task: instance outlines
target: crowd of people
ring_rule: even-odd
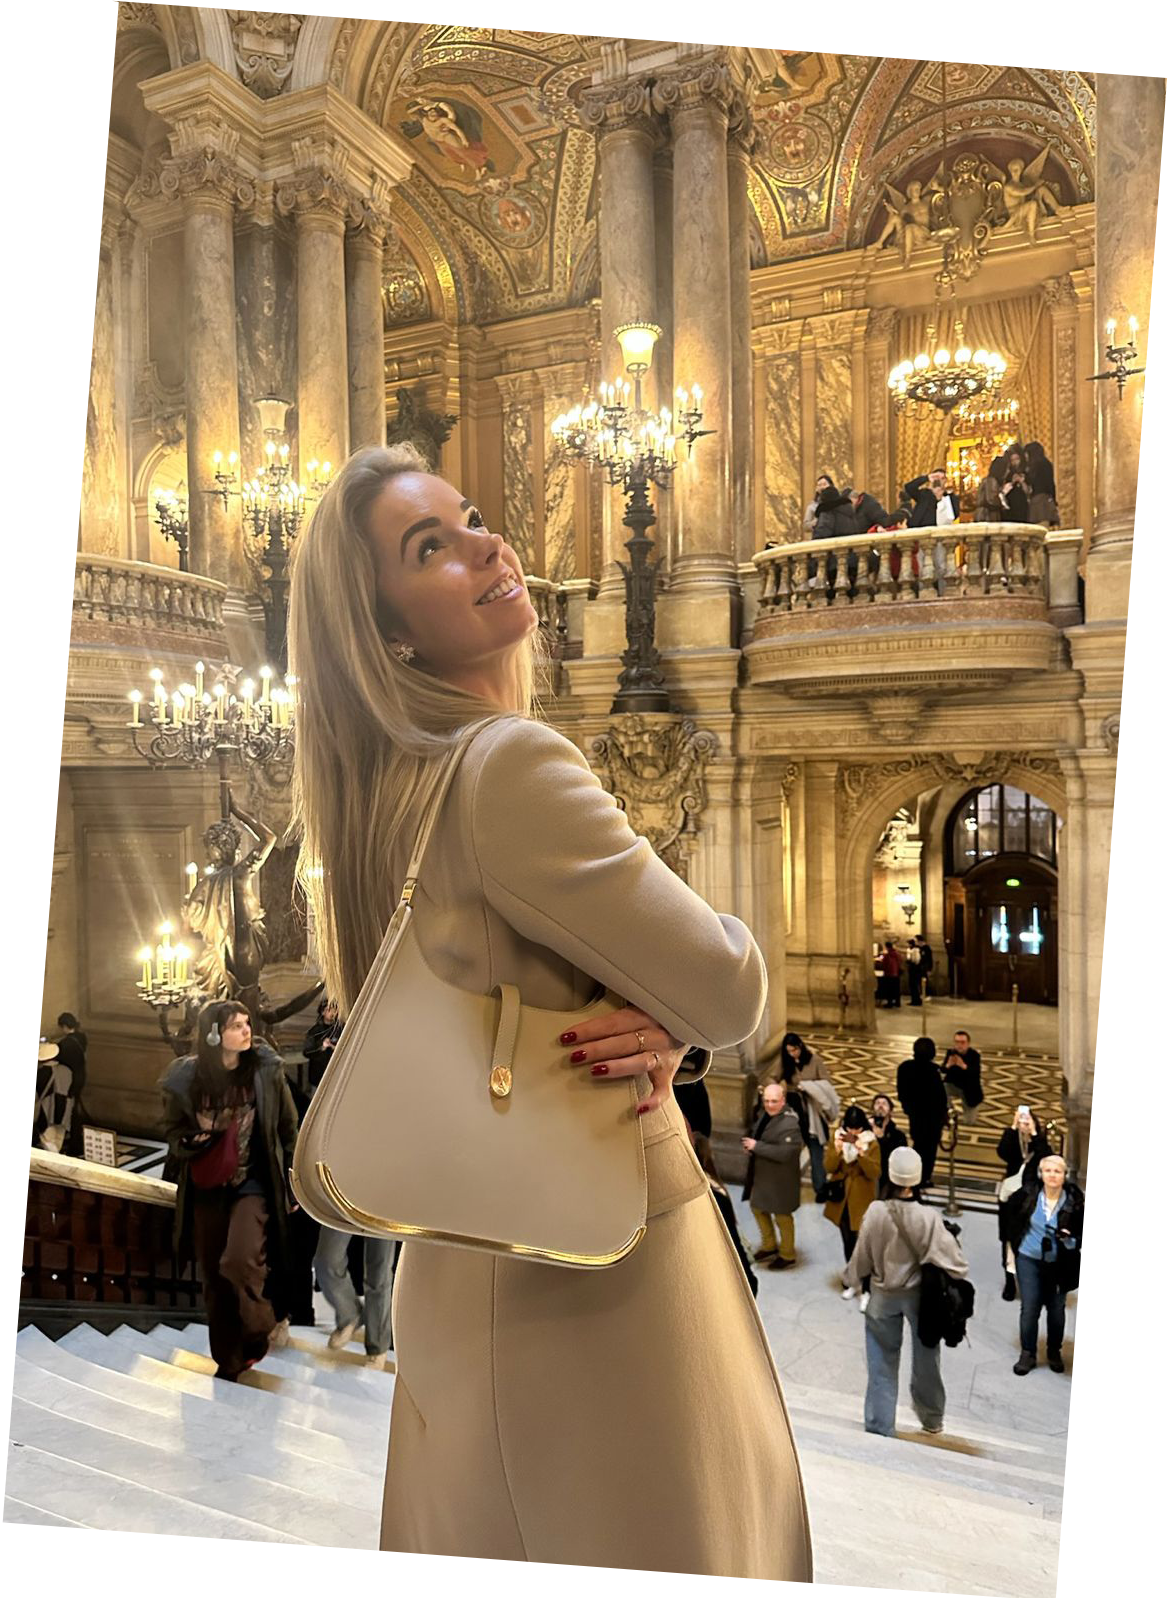
[[[868,1379],[864,1413],[866,1430],[893,1435],[900,1349],[908,1326],[911,1355],[910,1399],[926,1433],[942,1431],[945,1401],[940,1345],[960,1342],[975,1295],[965,1284],[970,1270],[955,1228],[923,1200],[923,1190],[932,1184],[940,1141],[953,1103],[968,1121],[982,1104],[981,1057],[967,1029],[958,1029],[940,1061],[934,1039],[920,1037],[897,1071],[896,1096],[878,1092],[867,1108],[852,1102],[842,1110],[825,1061],[792,1032],[761,1059],[760,1102],[742,1146],[748,1158],[743,1194],[760,1229],[753,1265],[787,1271],[798,1263],[796,1220],[801,1203],[802,1162],[826,1220],[840,1231],[843,1260],[841,1297],[858,1300],[864,1317]],[[1046,1359],[1051,1370],[1062,1373],[1066,1295],[1078,1285],[1085,1199],[1027,1106],[1022,1104],[997,1144],[1005,1169],[997,1204],[1005,1300],[1020,1302],[1020,1352],[1013,1371],[1022,1377],[1037,1367],[1039,1319],[1046,1316]],[[898,1106],[907,1129],[897,1123]]]
[[[760,1060],[760,1101],[741,1146],[748,1157],[743,1193],[761,1234],[753,1251],[744,1247],[729,1194],[712,1160],[710,1102],[702,1082],[675,1089],[696,1151],[751,1286],[757,1292],[755,1268],[788,1271],[798,1262],[796,1227],[805,1165],[815,1201],[841,1236],[841,1294],[864,1313],[868,1378],[863,1420],[867,1430],[893,1435],[900,1351],[908,1328],[911,1402],[925,1433],[943,1430],[945,1394],[941,1373],[942,1320],[923,1306],[936,1281],[965,1282],[970,1270],[954,1228],[924,1202],[952,1102],[968,1120],[982,1103],[981,1058],[967,1029],[958,1029],[940,1061],[934,1039],[919,1037],[897,1071],[896,1092],[843,1107],[826,1063],[797,1033],[789,1032]],[[247,1007],[235,1002],[209,1003],[197,1019],[195,1052],[174,1061],[161,1080],[170,1174],[176,1179],[175,1244],[180,1257],[195,1261],[201,1283],[217,1377],[230,1381],[289,1341],[291,1323],[312,1324],[314,1277],[334,1316],[328,1346],[341,1349],[364,1330],[367,1365],[384,1368],[392,1343],[390,1303],[398,1243],[321,1227],[298,1208],[289,1183],[298,1126],[344,1029],[335,1003],[325,997],[304,1042],[308,1094],[291,1082],[279,1053],[255,1033]],[[997,1199],[1004,1300],[1020,1304],[1018,1376],[1037,1368],[1039,1324],[1045,1317],[1047,1366],[1062,1373],[1066,1296],[1078,1285],[1085,1199],[1028,1105],[1020,1105],[996,1145],[1004,1170]],[[78,1090],[84,1085],[86,1037],[74,1015],[63,1011],[50,1069],[37,1100],[43,1112],[58,1054]]]

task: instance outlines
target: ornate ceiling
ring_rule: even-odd
[[[582,302],[598,293],[595,139],[578,125],[573,104],[590,78],[600,42],[595,36],[296,16],[297,31],[278,44],[269,25],[270,49],[283,49],[274,94],[326,80],[414,151],[416,170],[395,198],[401,242],[387,281],[387,314],[402,321],[440,313],[479,323]],[[949,150],[977,149],[1001,167],[1016,156],[1028,162],[1049,146],[1047,174],[1065,205],[1093,199],[1094,86],[1088,74],[987,65],[947,64],[926,62],[780,50],[751,52],[766,72],[756,102],[757,143],[750,184],[753,265],[873,243],[885,219],[885,185],[933,173],[945,119]],[[189,60],[195,35],[202,53],[241,74],[240,30],[292,16],[183,7],[123,6],[143,26],[154,16],[174,56]]]

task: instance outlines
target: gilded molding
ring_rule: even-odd
[[[692,719],[673,720],[630,714],[615,719],[606,731],[591,740],[588,753],[596,774],[627,815],[633,831],[647,838],[656,853],[685,881],[688,858],[698,833],[697,822],[706,806],[705,770],[709,758],[719,750],[718,738],[712,731],[700,729]]]
[[[842,832],[851,828],[862,808],[886,788],[899,786],[902,779],[911,774],[920,774],[928,784],[931,778],[938,784],[959,783],[971,786],[982,786],[1017,777],[1025,787],[1028,777],[1042,777],[1062,787],[1063,773],[1058,759],[1024,752],[997,750],[985,753],[979,750],[975,759],[964,758],[959,751],[918,753],[887,761],[843,766],[837,771],[837,825]]]

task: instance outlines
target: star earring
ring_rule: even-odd
[[[403,664],[410,664],[416,652],[413,647],[400,641],[394,641],[391,648],[395,658]]]

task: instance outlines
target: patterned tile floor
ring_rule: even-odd
[[[1004,1172],[995,1151],[1002,1130],[1010,1125],[1018,1104],[1027,1103],[1041,1124],[1053,1119],[1059,1132],[1063,1126],[1060,1101],[1061,1073],[1058,1059],[1052,1054],[1029,1052],[1016,1054],[992,1044],[982,1051],[982,1083],[985,1097],[974,1122],[960,1126],[955,1162],[959,1188],[967,1192],[986,1194]],[[914,1034],[907,1029],[904,1036],[861,1036],[828,1032],[804,1032],[805,1041],[825,1059],[843,1104],[855,1101],[867,1109],[874,1093],[887,1092],[895,1099],[897,1065],[911,1053]],[[936,1173],[941,1184],[945,1182],[947,1168],[945,1155],[940,1156]],[[950,1033],[933,1032],[942,1056]]]

